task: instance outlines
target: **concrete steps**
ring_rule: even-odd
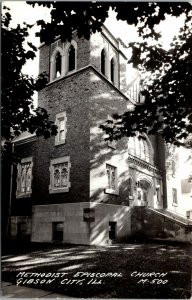
[[[192,220],[190,220],[186,218],[183,216],[177,214],[171,211],[164,209],[157,209],[159,210],[153,209],[154,211],[158,213],[159,212],[163,214],[163,215],[171,218],[178,222],[181,222],[186,225],[192,225]]]
[[[131,228],[132,236],[138,236],[145,237],[151,239],[161,239],[173,241],[179,241],[192,243],[192,225],[188,219],[182,218],[177,218],[177,215],[168,214],[166,210],[157,210],[152,208],[146,207],[132,207],[131,224]]]

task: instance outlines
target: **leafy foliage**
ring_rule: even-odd
[[[34,92],[38,90],[44,86],[46,82],[46,78],[43,73],[36,79],[34,79],[28,75],[22,73],[22,68],[29,59],[34,59],[36,48],[32,43],[28,42],[29,50],[25,50],[24,44],[29,34],[28,31],[31,27],[31,25],[26,24],[21,28],[20,24],[15,28],[10,27],[11,16],[8,8],[4,7],[4,13],[2,17],[2,97],[2,114],[1,112],[2,122],[1,135],[3,140],[9,142],[16,136],[20,135],[23,131],[27,131],[31,133],[35,132],[37,136],[43,135],[46,138],[57,133],[57,128],[52,121],[50,121],[47,111],[43,108],[39,107],[34,110],[32,95],[33,97]],[[4,151],[6,151],[8,147],[4,147]]]
[[[27,2],[35,7],[35,3],[51,8],[51,22],[47,23],[43,20],[39,20],[38,24],[41,25],[41,31],[36,35],[40,36],[42,42],[49,44],[54,41],[55,36],[61,36],[62,41],[71,40],[73,30],[77,30],[78,36],[89,39],[91,34],[97,31],[101,31],[102,25],[108,16],[110,6],[117,14],[117,19],[127,21],[128,24],[137,26],[139,35],[143,38],[143,42],[139,43],[133,43],[129,45],[133,50],[132,57],[130,61],[136,67],[140,70],[142,79],[142,92],[146,99],[145,103],[141,105],[135,105],[134,109],[128,111],[124,114],[120,116],[114,116],[114,120],[105,123],[102,127],[109,135],[110,140],[117,139],[123,136],[133,136],[137,132],[151,134],[158,132],[162,135],[166,142],[170,142],[177,145],[186,144],[188,135],[192,133],[192,105],[191,103],[192,87],[192,7],[190,3],[182,2],[101,2]],[[183,14],[185,15],[185,25],[181,30],[179,35],[173,42],[170,50],[166,51],[157,41],[161,36],[155,27],[169,15],[177,17]],[[187,146],[191,145],[190,139]]]
[[[51,22],[47,22],[44,20],[39,20],[37,24],[41,25],[41,29],[37,36],[40,36],[42,42],[44,42],[48,44],[54,41],[55,36],[61,36],[61,41],[70,40],[72,37],[72,31],[77,30],[79,37],[90,38],[91,34],[101,30],[103,24],[108,16],[110,7],[117,13],[117,19],[120,20],[127,21],[128,24],[138,26],[138,31],[140,35],[147,37],[153,36],[157,39],[160,35],[156,32],[154,28],[160,21],[165,20],[166,14],[178,17],[183,13],[188,13],[192,6],[188,3],[183,3],[173,2],[169,3],[141,2],[86,2],[77,2],[41,1],[42,2],[34,1],[28,1],[27,3],[33,6],[38,5],[50,8],[51,18]]]

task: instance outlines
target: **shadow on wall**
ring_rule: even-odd
[[[108,141],[105,141],[106,135],[99,127],[102,124],[114,114],[126,111],[127,107],[127,102],[110,84],[92,72],[90,72],[90,85],[92,88],[92,96],[90,102],[90,155],[91,159],[90,166],[90,197],[91,201],[122,205],[128,205],[128,175],[129,171],[128,166],[128,155],[127,138],[116,141],[115,146],[111,146]],[[117,183],[119,192],[118,195],[104,193],[108,183],[106,168],[106,163],[117,168]]]

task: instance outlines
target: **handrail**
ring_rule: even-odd
[[[173,217],[168,215],[167,214],[154,209],[150,207],[144,207],[147,209],[153,211],[153,212],[169,219],[176,222],[181,224],[185,226],[192,226],[192,224],[190,224],[190,221],[186,219],[186,223],[184,223],[184,222]]]
[[[190,222],[192,222],[192,220],[187,219],[185,216],[177,212],[172,211],[168,209],[164,210],[169,213],[177,216],[178,215],[183,218],[189,221]]]

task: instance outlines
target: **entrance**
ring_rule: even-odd
[[[151,185],[145,180],[140,180],[138,183],[137,193],[138,203],[139,205],[144,206],[148,206],[150,202],[150,197]]]
[[[116,227],[117,223],[115,222],[109,222],[109,239],[113,241],[116,239]]]

